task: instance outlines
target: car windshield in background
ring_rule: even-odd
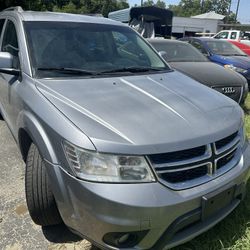
[[[175,42],[152,42],[152,44],[156,49],[158,51],[163,51],[167,53],[162,57],[168,62],[206,62],[207,60],[201,53],[191,46],[190,45],[179,42],[173,43]]]
[[[107,74],[122,75],[144,73],[152,73],[169,70],[169,68],[163,61],[158,54],[153,51],[136,32],[127,27],[112,25],[65,22],[31,22],[24,22],[33,71],[36,77],[86,76],[86,77],[103,75]]]
[[[229,56],[245,56],[247,55],[243,52],[237,47],[229,42],[225,41],[220,41],[211,39],[211,41],[207,41],[205,42],[208,46],[212,52],[213,53],[218,55]]]

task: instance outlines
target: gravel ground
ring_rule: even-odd
[[[97,248],[91,246],[91,244],[87,241],[79,238],[67,230],[65,226],[61,225],[47,228],[43,228],[34,224],[29,216],[26,205],[24,186],[24,165],[15,142],[4,121],[0,120],[0,250],[29,250],[38,249],[83,250],[97,250]]]

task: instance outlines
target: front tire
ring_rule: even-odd
[[[50,187],[45,165],[43,160],[39,152],[37,147],[33,144],[31,144],[28,154],[26,163],[25,184],[26,200],[28,209],[31,217],[34,222],[39,225],[43,226],[47,226],[54,225],[62,223],[62,220],[57,207],[54,196]]]

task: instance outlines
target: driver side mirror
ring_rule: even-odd
[[[13,68],[13,60],[14,60],[12,55],[8,52],[0,52],[0,73],[3,73],[11,75],[18,75],[20,74],[20,70]]]

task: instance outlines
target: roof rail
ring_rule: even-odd
[[[21,6],[12,6],[14,7],[10,7],[3,10],[4,11],[13,11],[22,12],[23,10]]]

